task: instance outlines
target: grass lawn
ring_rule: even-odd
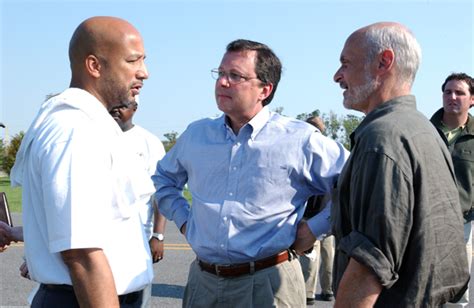
[[[0,177],[0,192],[5,192],[6,194],[9,206],[11,212],[21,212],[22,207],[21,206],[21,189],[20,187],[16,187],[14,188],[10,187],[10,179],[7,177]]]

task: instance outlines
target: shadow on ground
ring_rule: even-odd
[[[183,297],[184,293],[184,286],[177,285],[163,284],[158,284],[154,283],[152,286],[152,296],[155,297],[166,297],[180,299]]]

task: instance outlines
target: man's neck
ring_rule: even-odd
[[[468,115],[467,113],[463,114],[449,114],[445,112],[444,111],[442,120],[445,125],[450,129],[454,129],[462,126],[467,123]]]
[[[248,121],[244,120],[243,121],[239,121],[235,119],[233,120],[231,117],[227,116],[228,122],[234,133],[237,136],[240,130],[244,125],[248,123]]]
[[[385,84],[379,87],[375,92],[371,94],[367,110],[363,111],[366,115],[376,108],[382,104],[395,98],[402,96],[411,95],[411,89],[409,83],[400,83],[396,84],[392,82],[391,84],[388,79],[384,81]]]
[[[263,108],[263,106],[261,104],[258,109],[257,107],[251,114],[244,114],[232,115],[226,114],[227,120],[235,135],[238,135],[240,129],[256,116]]]

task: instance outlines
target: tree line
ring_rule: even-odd
[[[296,118],[300,120],[305,121],[312,116],[316,116],[320,117],[323,121],[326,128],[324,135],[325,135],[343,144],[346,149],[350,150],[350,136],[352,133],[362,121],[365,118],[353,115],[338,115],[332,111],[328,113],[322,113],[317,109],[310,113],[302,113],[297,115]]]

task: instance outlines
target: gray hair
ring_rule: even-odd
[[[364,36],[367,49],[367,62],[371,62],[381,53],[385,50],[393,50],[395,57],[395,66],[399,74],[400,81],[408,83],[411,86],[414,80],[421,61],[421,47],[410,30],[399,25],[394,24],[392,25],[376,26],[368,27],[367,31],[365,31]]]

